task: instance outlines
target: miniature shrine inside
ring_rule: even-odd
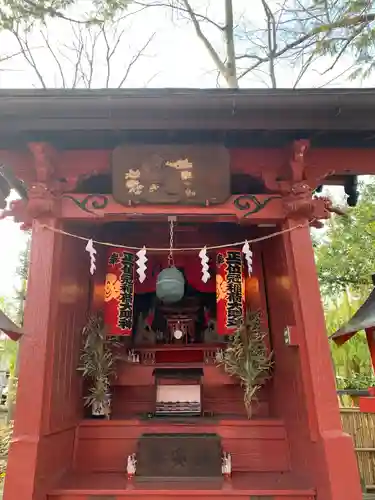
[[[375,128],[368,101],[375,107],[375,98],[364,91],[343,96],[332,91],[218,91],[21,91],[10,94],[0,91],[0,203],[4,217],[12,217],[32,230],[31,264],[19,365],[19,380],[14,429],[5,484],[4,500],[167,499],[245,498],[271,500],[361,500],[360,484],[352,440],[342,432],[309,226],[319,226],[335,209],[327,198],[317,195],[321,184],[343,184],[352,205],[356,200],[356,175],[373,172],[375,149],[370,148]],[[95,316],[105,324],[107,342],[113,342],[117,352],[108,393],[108,414],[83,405],[90,390],[79,369],[88,318]],[[230,375],[220,361],[235,345],[235,338],[249,350],[251,339],[243,329],[248,317],[256,317],[265,353],[272,359],[272,369],[250,405],[245,395],[246,381]],[[5,206],[11,187],[19,193],[19,199]],[[246,360],[252,363],[255,349]]]

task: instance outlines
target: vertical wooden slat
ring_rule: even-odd
[[[375,414],[367,413],[361,413],[358,408],[341,408],[341,415],[343,430],[352,436],[357,457],[358,465],[362,482],[368,488],[375,488]]]

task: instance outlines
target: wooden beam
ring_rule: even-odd
[[[356,175],[373,174],[375,170],[375,148],[316,148],[312,145],[306,156],[306,172],[310,180],[316,178],[315,185],[310,186],[314,188],[321,182],[321,178],[330,175]],[[55,180],[64,178],[72,188],[83,178],[93,176],[97,174],[111,174],[111,149],[96,150],[61,150],[56,158],[54,169]],[[286,148],[236,148],[230,149],[231,167],[231,174],[246,174],[261,178],[265,172],[271,172],[282,173],[291,156]],[[34,160],[30,152],[19,152],[7,150],[0,150],[0,162],[10,167],[17,177],[25,181],[28,186],[35,180]]]
[[[66,194],[62,195],[60,217],[65,220],[89,220],[96,221],[137,220],[160,219],[172,215],[196,219],[194,220],[205,219],[212,221],[222,221],[245,222],[252,224],[273,223],[283,220],[285,216],[281,198],[276,195],[242,195],[232,196],[225,204],[206,206],[160,205],[140,205],[124,206],[118,203],[109,195],[83,194]]]

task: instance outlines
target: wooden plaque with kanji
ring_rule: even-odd
[[[217,204],[225,202],[230,197],[230,163],[229,152],[225,147],[218,145],[125,145],[114,149],[112,157],[112,171],[113,195],[116,201],[124,205],[135,204],[183,204],[198,205]]]

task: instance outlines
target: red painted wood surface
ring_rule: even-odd
[[[348,173],[359,174],[372,174],[374,170],[375,154],[374,149],[346,148],[311,148],[307,154],[308,171],[318,175],[334,171],[335,175]],[[290,151],[286,148],[239,148],[230,150],[232,173],[243,173],[258,175],[265,171],[281,173],[290,158]],[[110,165],[111,150],[78,150],[73,151],[60,151],[55,159],[55,178],[76,178],[88,173],[92,174],[109,171]],[[33,166],[34,161],[30,152],[19,152],[4,150],[0,150],[0,158],[4,163],[12,166],[19,176],[27,180],[33,180],[34,171]]]
[[[272,412],[284,418],[290,442],[292,470],[308,477],[317,488],[318,494],[322,499],[333,500],[347,499],[361,500],[358,471],[351,439],[342,433],[331,362],[320,297],[310,236],[308,228],[301,228],[276,239],[264,243],[264,267],[266,274],[270,323],[275,360],[275,370],[273,380]],[[287,346],[284,341],[284,330],[285,326],[294,326],[297,337],[297,346]]]
[[[124,361],[117,364],[117,376],[114,382],[115,386],[121,385],[132,386],[146,386],[154,384],[154,378],[153,373],[156,366],[159,368],[176,368],[176,366],[184,368],[202,368],[204,373],[203,378],[203,384],[208,386],[239,385],[236,380],[225,373],[224,369],[213,364],[195,363],[184,363],[176,365],[176,363],[151,365],[133,364]]]
[[[162,424],[135,421],[85,422],[76,429],[81,417],[82,400],[76,368],[79,351],[79,333],[87,311],[89,278],[87,265],[82,265],[84,253],[82,242],[45,230],[35,223],[25,324],[26,334],[22,340],[19,387],[14,438],[10,453],[4,500],[46,500],[46,495],[65,472],[71,481],[51,496],[55,500],[87,500],[87,495],[109,494],[118,498],[154,496],[155,500],[177,496],[175,490],[143,491],[124,488],[125,455],[135,450],[137,438],[144,429],[162,432]],[[322,500],[360,500],[361,496],[356,462],[350,439],[342,434],[335,393],[310,237],[307,228],[259,244],[264,260],[266,300],[263,294],[261,303],[268,306],[268,318],[272,334],[271,343],[275,353],[275,370],[272,382],[259,406],[265,415],[276,415],[286,424],[269,420],[229,420],[208,424],[173,426],[176,432],[218,432],[222,437],[225,448],[233,454],[234,470],[262,472],[246,478],[245,490],[236,479],[236,488],[218,491],[210,496],[254,496],[311,500],[314,491],[299,488],[293,479],[284,487],[265,471],[292,471],[293,477],[302,476],[315,486]],[[150,371],[139,366],[136,386],[129,383],[131,372],[121,373],[113,401],[114,416],[147,411],[153,402],[154,388],[150,383]],[[375,153],[370,150],[311,150],[307,160],[309,172],[317,176],[333,169],[338,173],[346,169],[373,171]],[[215,413],[231,413],[239,416],[243,410],[240,391],[213,367],[206,367],[203,394],[204,404]],[[258,150],[232,150],[232,172],[259,174],[265,170],[281,173],[289,155],[283,150]],[[110,151],[89,152],[62,152],[57,159],[56,175],[68,177],[95,171],[108,171]],[[232,220],[243,216],[245,212],[234,208],[233,199],[222,206],[186,209],[179,207],[140,207],[136,212],[147,214],[199,215],[204,221],[213,213],[219,221],[226,214]],[[91,476],[86,484],[74,485],[71,470],[73,466],[78,472],[117,471],[121,479],[116,492],[113,482],[100,483],[98,474]],[[280,221],[284,216],[280,200],[276,199],[250,217],[255,223]],[[123,214],[134,217],[135,207],[124,207],[110,202],[106,210],[96,212],[107,220],[123,219]],[[62,200],[62,216],[74,219],[93,219],[93,215],[77,207],[71,199]],[[27,179],[33,171],[32,157],[28,154],[14,159]],[[295,326],[296,346],[285,346],[283,333],[286,326]],[[206,498],[209,493],[198,490],[189,493],[182,489],[177,492],[179,498]],[[68,231],[79,232],[79,227],[65,226]],[[46,219],[45,224],[55,226],[57,221]],[[95,299],[95,307],[100,309],[100,301]],[[96,216],[97,225],[105,219]]]
[[[153,492],[149,491],[136,491],[132,490],[125,493],[118,493],[114,495],[105,495],[101,496],[97,494],[97,490],[92,490],[93,496],[89,496],[85,493],[65,493],[48,495],[48,500],[115,500],[126,499],[130,500],[135,499],[139,500],[143,499],[162,500],[169,498],[184,500],[207,500],[211,498],[223,499],[232,498],[247,500],[315,500],[316,496],[308,493],[304,495],[302,490],[289,491],[275,490],[263,491],[251,489],[239,491],[224,489],[221,491],[211,493],[204,489],[192,491],[188,493],[186,488],[184,489],[166,491],[157,489]],[[159,485],[153,485],[157,488]]]
[[[375,328],[371,328],[366,330],[366,336],[369,349],[372,362],[373,370],[375,370]]]
[[[148,483],[138,484],[134,481],[128,482],[124,474],[97,474],[79,475],[68,478],[62,482],[60,487],[54,490],[49,496],[49,500],[87,500],[87,495],[113,495],[116,500],[125,498],[130,499],[136,499],[149,498],[153,500],[161,500],[167,498],[190,500],[206,500],[210,498],[216,498],[220,499],[233,498],[258,500],[315,500],[315,494],[313,489],[289,474],[265,473],[261,474],[249,473],[234,473],[231,480],[217,485],[192,482],[184,483]]]
[[[51,484],[69,469],[73,457],[76,425],[81,416],[82,402],[79,378],[76,370],[79,356],[80,332],[84,322],[89,298],[87,269],[79,257],[83,244],[44,229],[36,222],[33,231],[30,274],[28,288],[28,299],[25,314],[25,335],[22,340],[19,376],[20,380],[17,397],[13,443],[10,450],[4,495],[4,500],[43,500]],[[53,226],[55,221],[45,221]]]
[[[133,386],[129,385],[127,386],[114,386],[112,393],[112,414],[113,418],[120,419],[132,417],[136,417],[140,415],[155,411],[155,385]],[[204,411],[211,412],[218,417],[231,416],[246,418],[245,408],[243,402],[243,393],[240,387],[235,385],[228,385],[224,386],[217,385],[213,386],[204,386],[202,393],[202,402]],[[262,391],[259,396],[259,401],[254,402],[252,410],[254,417],[265,418],[269,416],[269,407],[268,394],[266,391]]]
[[[160,489],[153,492],[136,492],[132,491],[123,494],[119,494],[100,497],[95,489],[95,495],[91,498],[86,493],[80,494],[81,493],[74,494],[66,493],[48,495],[48,500],[120,500],[124,498],[129,500],[136,499],[166,500],[164,498],[178,498],[180,500],[207,500],[211,498],[236,498],[246,500],[315,500],[315,495],[301,495],[301,491],[293,492],[284,492],[279,490],[276,495],[270,496],[268,491],[250,490],[244,492],[230,491],[225,490],[214,494],[209,494],[205,491],[196,490],[187,494],[186,490],[173,490],[166,492],[165,490],[160,493]],[[159,485],[153,485],[156,487]]]
[[[240,195],[231,196],[224,204],[206,206],[160,205],[147,205],[125,206],[116,202],[111,195],[105,195],[108,200],[104,208],[96,208],[92,206],[93,200],[100,204],[103,199],[103,195],[92,195],[89,199],[87,194],[78,194],[64,195],[60,201],[60,218],[68,220],[80,220],[84,219],[100,221],[133,220],[141,218],[145,220],[149,219],[154,220],[156,216],[168,217],[168,215],[176,216],[184,220],[195,219],[228,222],[246,221],[253,224],[266,223],[270,224],[279,222],[285,218],[285,212],[280,198],[274,195],[256,195],[258,202],[265,207],[256,211],[253,202],[248,209],[241,209],[236,206],[235,201]],[[88,210],[84,210],[77,205],[84,205],[87,198],[89,200],[87,206]],[[322,219],[324,216],[324,210],[322,210]],[[250,200],[244,200],[243,203]],[[253,210],[253,213],[247,214]]]
[[[360,397],[359,400],[359,408],[362,413],[375,413],[375,397]]]
[[[76,455],[74,467],[78,472],[119,472],[123,470],[127,455],[136,452],[137,441],[143,433],[218,433],[221,437],[224,450],[232,453],[233,471],[286,471],[290,469],[288,444],[285,430],[281,421],[275,420],[251,420],[233,419],[227,420],[196,421],[192,423],[173,424],[167,421],[163,422],[133,420],[93,421],[83,422],[78,428]]]

